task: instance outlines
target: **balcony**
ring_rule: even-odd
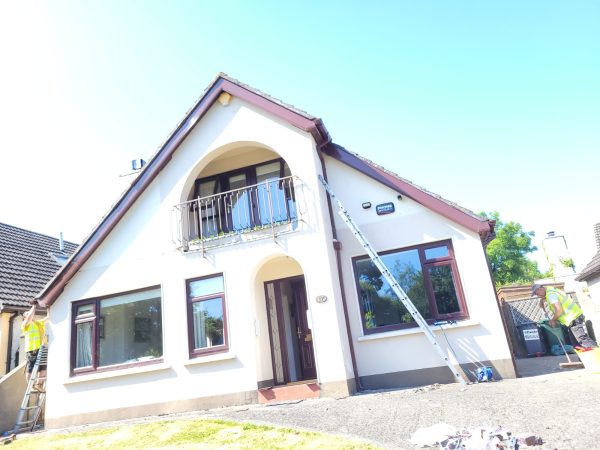
[[[282,178],[272,179],[256,184],[188,201],[174,206],[173,211],[173,220],[174,240],[178,249],[183,252],[205,251],[214,248],[262,239],[275,239],[279,236],[297,230],[301,215],[298,206],[297,192],[302,189],[302,183],[295,175]]]

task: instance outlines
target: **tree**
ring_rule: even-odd
[[[525,255],[538,249],[532,245],[532,237],[536,234],[532,231],[524,231],[521,224],[512,221],[505,223],[501,221],[498,212],[485,213],[481,211],[480,216],[496,221],[496,237],[487,247],[487,253],[496,286],[501,286],[513,283],[529,283],[544,277],[548,274],[542,274],[539,270],[536,262],[529,260]]]

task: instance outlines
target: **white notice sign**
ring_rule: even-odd
[[[537,329],[524,329],[523,332],[524,340],[539,340],[539,334]]]

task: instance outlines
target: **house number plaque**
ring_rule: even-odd
[[[318,303],[325,303],[327,300],[327,296],[323,295],[320,295],[316,297],[315,301]]]

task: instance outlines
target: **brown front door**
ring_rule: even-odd
[[[266,282],[265,286],[269,330],[274,380],[274,384],[283,384],[317,378],[314,356],[312,335],[307,316],[308,308],[304,278],[302,276]]]
[[[298,341],[300,353],[302,379],[312,379],[316,378],[316,369],[314,359],[314,354],[312,342],[312,332],[308,325],[308,320],[307,315],[308,309],[305,286],[304,280],[293,282],[291,285],[292,289],[296,316]]]

